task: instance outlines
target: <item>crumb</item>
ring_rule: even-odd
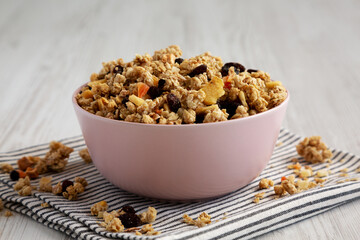
[[[355,170],[356,173],[360,173],[360,167]]]
[[[283,180],[285,181],[281,181],[283,182],[281,183],[286,192],[287,192],[292,195],[298,192],[297,191],[297,190],[295,186],[288,180]]]
[[[321,137],[319,136],[311,136],[313,137],[306,138],[296,146],[296,149],[299,155],[303,157],[307,161],[313,163],[323,162],[327,159],[329,159],[332,157],[332,153],[327,147],[324,142],[321,141]]]
[[[261,198],[255,197],[253,201],[255,203],[259,203],[260,199]]]
[[[6,172],[4,173],[9,173],[15,169],[12,167],[13,166],[7,163],[2,163],[0,166],[2,171]]]
[[[344,180],[340,180],[340,181],[335,182],[339,184],[340,183],[344,183],[345,181]]]
[[[45,208],[49,207],[49,204],[46,202],[42,203],[41,202],[41,207]]]
[[[280,196],[286,194],[286,192],[282,185],[275,185],[274,187],[274,191],[276,195]]]
[[[346,177],[350,176],[346,173],[343,173],[339,174],[339,177]]]
[[[269,168],[273,168],[275,166],[271,165],[270,164]]]
[[[83,160],[86,163],[91,163],[92,161],[92,160],[88,151],[88,148],[85,148],[79,151],[79,155]]]
[[[52,192],[52,184],[51,186],[52,177],[50,176],[48,177],[42,177],[39,182],[39,191],[46,192]]]
[[[268,179],[263,178],[265,179],[261,179],[259,183],[259,189],[268,189],[269,187],[274,185],[274,182],[272,180]]]
[[[158,235],[162,232],[158,231],[156,231],[152,226],[152,224],[147,224],[143,226],[141,230],[142,235],[143,234],[150,235]]]
[[[4,209],[3,202],[1,198],[0,201],[0,212]]]
[[[131,227],[133,228],[128,228],[123,231],[125,232],[136,232],[140,230],[140,228],[136,227]]]
[[[338,162],[343,163],[345,162],[345,159],[342,159]]]
[[[345,173],[348,172],[348,168],[343,168],[345,169],[342,169],[339,171]]]
[[[319,178],[328,176],[328,171],[326,170],[319,170],[316,174],[318,178],[319,176]]]
[[[296,158],[293,158],[292,157],[291,162],[297,162],[300,161]]]
[[[194,220],[189,216],[186,214],[183,215],[183,222],[184,222],[190,225],[194,225],[198,227],[202,227],[206,225],[211,223],[211,216],[209,215],[205,212],[204,212],[199,215],[199,217],[195,220]]]
[[[292,164],[287,166],[288,169],[295,169],[300,170],[302,166],[301,165],[300,163],[296,162],[296,164]]]
[[[351,178],[350,181],[359,181],[359,178]]]
[[[137,231],[135,231],[135,235],[141,236],[143,234],[141,232]]]
[[[312,176],[312,170],[308,169],[304,169],[306,170],[301,170],[299,176],[301,178],[305,179]]]
[[[155,221],[156,219],[157,214],[157,210],[156,209],[152,207],[148,207],[148,210],[147,211],[140,214],[139,215],[140,218],[142,223],[151,223]]]
[[[4,216],[7,217],[13,216],[13,213],[11,211],[7,210],[6,209]]]
[[[331,159],[327,159],[326,162],[330,164],[332,163],[332,160]]]
[[[261,192],[263,193],[259,193],[255,194],[255,197],[253,201],[255,203],[259,203],[260,200],[264,198],[264,196],[265,192]]]
[[[108,206],[106,201],[101,201],[99,202],[94,204],[91,208],[91,215],[94,215],[98,217],[102,217],[104,211],[105,212],[108,208]]]
[[[330,164],[328,164],[324,167],[329,168],[330,166]]]
[[[318,178],[314,178],[314,181],[317,183],[322,183],[326,181],[328,179]]]
[[[282,143],[281,141],[277,143],[276,146],[279,147],[283,145],[283,141]]]

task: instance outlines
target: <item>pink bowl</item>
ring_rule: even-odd
[[[75,91],[72,99],[75,110],[83,135],[91,156],[96,167],[105,178],[115,185],[124,190],[140,195],[158,199],[175,200],[198,200],[211,198],[227,194],[248,184],[262,172],[271,157],[287,107],[289,96],[282,104],[268,111],[249,117],[224,122],[188,125],[161,125],[125,122],[97,116],[86,111],[78,105],[75,97],[81,89]]]

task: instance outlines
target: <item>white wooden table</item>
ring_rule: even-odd
[[[328,145],[360,155],[360,43],[360,1],[265,1],[133,1],[52,1],[0,0],[0,152],[80,134],[80,130],[71,103],[72,92],[81,84],[87,81],[90,74],[99,70],[102,62],[120,57],[130,61],[136,53],[149,53],[172,44],[181,45],[185,58],[208,50],[228,61],[238,61],[250,68],[262,69],[270,73],[273,79],[282,81],[291,93],[291,99],[284,126],[294,132],[303,136],[321,135]],[[360,239],[360,199],[312,218],[262,236],[258,239]],[[26,217],[17,214],[13,217],[7,218],[0,216],[0,240],[15,239],[69,239],[65,234],[50,229]]]

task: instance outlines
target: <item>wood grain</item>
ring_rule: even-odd
[[[222,57],[224,61],[239,61],[247,67],[261,69],[270,73],[273,79],[282,81],[290,92],[291,100],[284,126],[293,132],[303,135],[321,135],[329,146],[360,154],[360,129],[359,125],[360,103],[360,30],[360,1],[355,0],[335,1],[320,0],[312,1],[260,0],[250,1],[100,1],[50,1],[0,0],[0,86],[0,151],[2,152],[80,134],[80,130],[70,100],[72,93],[79,85],[87,81],[90,74],[99,70],[102,62],[120,57],[130,61],[136,53],[152,52],[171,44],[180,44],[186,58],[207,51]],[[358,227],[360,223],[359,199],[328,212],[263,236],[258,239],[359,239]],[[50,229],[18,214],[10,218],[0,217],[0,239],[69,239],[63,234]]]

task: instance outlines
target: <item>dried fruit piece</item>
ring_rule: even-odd
[[[229,115],[229,119],[230,118],[235,114],[236,110],[241,104],[242,103],[235,101],[225,100],[223,101],[219,101],[218,104],[219,108],[222,109],[226,109],[226,111]]]
[[[10,179],[14,181],[17,181],[20,177],[19,172],[15,170],[14,170],[10,172]]]
[[[206,84],[205,85],[202,89],[204,91],[206,96],[205,97],[204,102],[207,106],[208,105],[216,104],[217,100],[222,96],[226,93],[225,92],[223,88],[224,85],[223,80],[215,76],[216,77],[213,77],[211,81]]]
[[[221,73],[223,77],[228,75],[228,70],[229,72],[230,67],[234,67],[234,70],[236,74],[240,74],[238,73],[243,72],[245,71],[245,67],[239,63],[231,62],[226,63],[223,67],[222,66]]]
[[[123,70],[123,67],[119,65],[116,65],[113,70],[113,73],[116,74],[122,74]]]
[[[162,79],[160,79],[158,83],[158,86],[160,90],[162,90],[166,82],[166,80]]]
[[[149,96],[153,99],[154,99],[158,97],[162,94],[162,91],[158,88],[160,87],[152,86],[151,86],[148,91],[149,92],[147,92]]]
[[[137,84],[138,90],[138,97],[141,98],[146,95],[146,94],[148,91],[150,87],[147,84],[140,82]]]
[[[126,213],[121,215],[120,214],[119,218],[124,226],[127,228],[133,227],[137,227],[137,226],[141,225],[141,221],[139,217],[136,214],[132,213]]]
[[[16,170],[19,174],[20,179],[21,178],[25,178],[26,177],[26,173],[24,171],[20,170]]]
[[[63,181],[61,187],[62,185],[62,192],[66,192],[66,190],[69,186],[73,186],[75,184],[71,181],[69,180],[65,180]]]
[[[207,65],[203,64],[201,65],[200,65],[192,70],[193,71],[188,74],[190,77],[194,77],[195,76],[203,73],[207,71]]]
[[[179,65],[185,60],[182,58],[176,58],[175,61],[175,63],[178,63]]]
[[[177,112],[178,109],[181,108],[181,103],[178,97],[175,95],[171,93],[170,92],[167,96],[167,100],[170,110],[174,112]]]
[[[257,72],[259,70],[253,69],[247,69],[247,72],[250,73]]]
[[[126,213],[136,213],[135,209],[131,206],[130,205],[126,205],[122,207],[121,210],[122,211],[124,211]]]
[[[25,172],[27,176],[29,176],[30,179],[36,179],[39,175],[36,169],[29,167],[25,170],[27,171]]]
[[[23,157],[17,161],[18,166],[20,170],[27,171],[25,170],[29,167],[31,167],[41,159],[38,157],[26,156],[24,157]]]
[[[137,106],[141,106],[145,101],[141,98],[138,97],[133,94],[134,95],[129,96],[129,100]]]

